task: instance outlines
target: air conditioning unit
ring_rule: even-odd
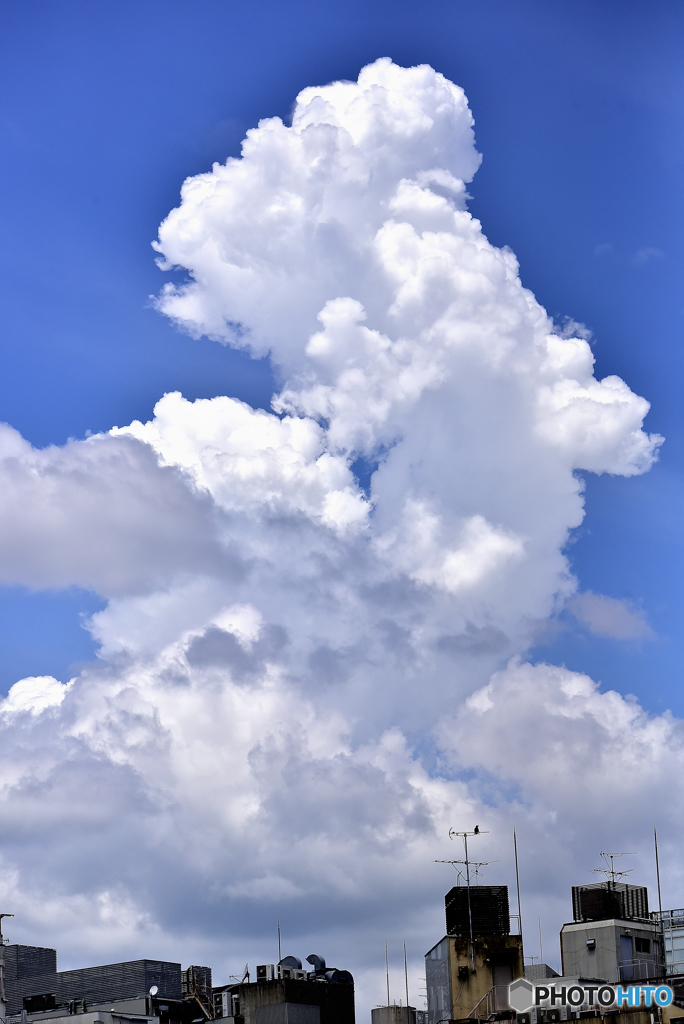
[[[214,1018],[224,1018],[230,1016],[230,1006],[229,1008],[230,998],[229,993],[225,992],[214,992]]]
[[[267,965],[257,965],[256,970],[256,978],[257,982],[264,981],[271,981],[275,979],[276,971],[274,964],[269,964]]]
[[[278,979],[307,980],[307,972],[296,968],[279,965],[277,967],[277,975]]]

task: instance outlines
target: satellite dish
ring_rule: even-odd
[[[159,990],[157,985],[152,985],[149,990],[149,992],[150,996],[156,996]]]

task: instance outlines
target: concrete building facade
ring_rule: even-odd
[[[416,1008],[409,1006],[398,1006],[394,1004],[393,1005],[374,1007],[371,1011],[371,1024],[417,1024],[416,1013]]]
[[[326,967],[325,959],[312,953],[306,958],[312,969],[308,971],[303,968],[302,961],[293,956],[286,956],[276,965],[272,964],[256,965],[256,981],[246,980],[214,989],[214,1017],[223,1019],[226,1024],[355,1024],[354,981],[349,971]]]
[[[309,979],[293,979],[285,978],[238,984],[231,993],[231,1007],[236,1013],[226,1024],[355,1024],[354,983],[320,981],[315,978]]]
[[[582,978],[601,979],[609,983],[629,982],[662,977],[665,973],[662,933],[658,922],[648,921],[607,919],[607,920],[564,924],[561,931],[561,953],[563,974]]]
[[[559,974],[546,963],[533,963],[524,966],[524,978],[534,983],[542,982],[547,979],[558,978]]]
[[[572,887],[573,923],[564,924],[561,931],[561,955],[563,974],[584,978],[601,979],[609,983],[640,981],[661,978],[665,973],[665,960],[662,928],[658,915],[650,914],[648,907],[648,893],[645,887],[622,882],[610,877],[607,881]]]
[[[428,1024],[440,1024],[444,1021],[463,1019],[473,1012],[482,1017],[508,1009],[508,987],[512,981],[523,976],[523,951],[521,934],[511,933],[507,887],[479,887],[470,887],[472,899],[468,902],[465,891],[455,901],[453,889],[446,897],[447,922],[451,932],[432,948],[425,956]],[[473,907],[480,908],[480,913],[473,913]],[[472,945],[470,940],[471,925],[473,937]],[[459,912],[455,917],[455,906]]]

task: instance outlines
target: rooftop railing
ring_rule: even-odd
[[[646,958],[631,959],[620,961],[618,965],[619,977],[619,982],[632,981],[644,981],[648,979],[662,977],[666,974],[665,965],[661,960],[652,957]]]

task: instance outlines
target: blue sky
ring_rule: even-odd
[[[255,361],[205,339],[190,339],[152,309],[149,300],[163,282],[150,247],[160,221],[176,203],[182,180],[237,152],[245,130],[264,115],[288,116],[295,93],[306,84],[355,77],[363,64],[385,53],[404,66],[426,61],[464,88],[475,117],[476,142],[485,159],[471,187],[471,207],[491,241],[515,250],[524,283],[559,321],[569,315],[592,330],[598,377],[615,372],[653,404],[646,426],[666,436],[659,464],[637,479],[587,477],[588,514],[568,552],[582,587],[633,602],[649,619],[655,638],[634,643],[592,637],[571,621],[533,655],[588,672],[608,686],[636,693],[648,708],[683,710],[679,677],[684,641],[683,557],[682,300],[682,39],[684,12],[679,2],[506,2],[358,3],[183,2],[43,3],[2,4],[2,273],[0,417],[39,447],[148,417],[161,393],[177,389],[190,399],[227,393],[267,408],[274,385],[268,360]],[[92,656],[93,646],[80,621],[103,604],[89,592],[39,593],[5,587],[0,595],[2,634],[0,677],[5,690],[22,675],[51,673],[61,677]]]
[[[684,497],[682,231],[684,6],[664,0],[478,0],[302,2],[147,0],[35,2],[1,3],[0,97],[2,216],[0,417],[40,449],[150,418],[161,395],[178,390],[189,400],[229,395],[265,411],[287,365],[183,333],[152,304],[166,281],[186,282],[186,270],[160,271],[151,244],[179,198],[182,181],[239,154],[244,134],[266,116],[289,118],[300,89],[357,77],[361,68],[384,55],[405,69],[424,62],[466,90],[482,165],[469,185],[470,205],[490,242],[517,254],[522,282],[562,327],[568,316],[589,329],[598,379],[614,373],[652,404],[644,429],[667,437],[653,468],[633,477],[585,474],[587,514],[565,550],[582,591],[614,598],[648,623],[651,635],[629,641],[594,635],[566,609],[552,619],[531,652],[514,647],[525,630],[513,620],[544,605],[536,589],[552,595],[559,582],[541,555],[519,600],[514,555],[511,592],[488,591],[490,622],[476,628],[428,561],[413,572],[404,552],[395,553],[393,590],[383,590],[353,536],[347,553],[316,510],[299,508],[284,483],[282,520],[270,520],[270,505],[231,507],[216,479],[196,488],[175,452],[168,472],[151,465],[164,443],[147,433],[144,459],[120,486],[124,511],[144,492],[152,511],[130,519],[131,548],[105,514],[116,501],[108,453],[134,452],[130,436],[81,445],[66,471],[58,455],[40,464],[57,479],[55,509],[81,472],[111,553],[91,549],[92,579],[83,570],[79,536],[64,542],[74,567],[64,590],[30,590],[42,573],[18,523],[25,586],[0,588],[0,691],[28,676],[55,676],[39,695],[16,692],[0,716],[17,763],[44,771],[42,788],[8,784],[6,857],[17,866],[17,940],[65,943],[63,966],[148,952],[233,969],[260,953],[278,912],[293,936],[323,937],[344,967],[366,954],[378,970],[364,990],[369,1005],[382,992],[386,930],[416,928],[413,973],[440,926],[444,873],[424,866],[451,853],[446,826],[484,812],[492,817],[483,859],[498,860],[510,883],[512,825],[519,825],[526,911],[552,931],[567,917],[568,886],[591,876],[599,849],[639,849],[641,878],[650,879],[651,810],[669,778],[681,775],[681,741],[657,715],[666,708],[683,717]],[[496,677],[497,702],[478,690],[515,650],[522,657],[585,674],[622,694],[635,694],[650,716],[630,718],[635,705],[583,692],[586,733],[574,735],[566,704],[582,687],[571,674],[513,666]],[[414,612],[437,623],[433,663],[418,677],[406,626]],[[526,523],[569,520],[530,468]],[[611,716],[647,751],[668,751],[669,761],[643,756],[637,781],[621,758],[628,743],[600,731]],[[516,507],[518,489],[493,474],[472,484],[483,509]],[[679,864],[682,814],[674,802],[661,832],[665,863]],[[159,494],[171,509],[166,557],[178,574],[170,584],[155,545]],[[457,374],[434,416],[458,448]],[[496,762],[503,744],[495,707],[522,738],[516,767]],[[291,687],[283,699],[259,688],[270,657]],[[177,650],[196,705],[184,706],[166,657]],[[565,778],[550,754],[560,718],[571,755]],[[326,590],[336,571],[347,572],[352,611]],[[242,835],[244,793],[260,808],[254,838]],[[108,649],[93,669],[95,643],[82,624],[91,616]],[[426,453],[428,496],[449,476]],[[672,868],[665,901],[680,906],[684,878]],[[238,415],[226,405],[172,409],[177,422],[213,409]],[[495,466],[504,446],[493,430],[480,447]],[[291,738],[306,734],[288,762],[279,745],[287,723]],[[314,551],[320,577],[302,582],[296,572]],[[419,445],[423,420],[404,421],[408,442]],[[331,889],[320,888],[317,857],[331,864]],[[223,657],[224,690],[213,689],[216,651]],[[514,551],[513,526],[495,537],[501,551]],[[258,559],[271,543],[283,557],[264,569]],[[81,897],[99,913],[84,932]],[[128,552],[124,584],[116,575],[121,551]],[[45,924],[44,893],[59,893]],[[148,737],[133,755],[128,731]],[[494,389],[482,399],[498,423]],[[112,925],[113,892],[125,910]],[[621,812],[639,787],[631,821]],[[262,717],[274,742],[260,747]],[[536,719],[539,692],[550,715]],[[415,756],[436,773],[420,777]],[[80,675],[69,692],[56,683]],[[199,819],[196,794],[208,802]]]

